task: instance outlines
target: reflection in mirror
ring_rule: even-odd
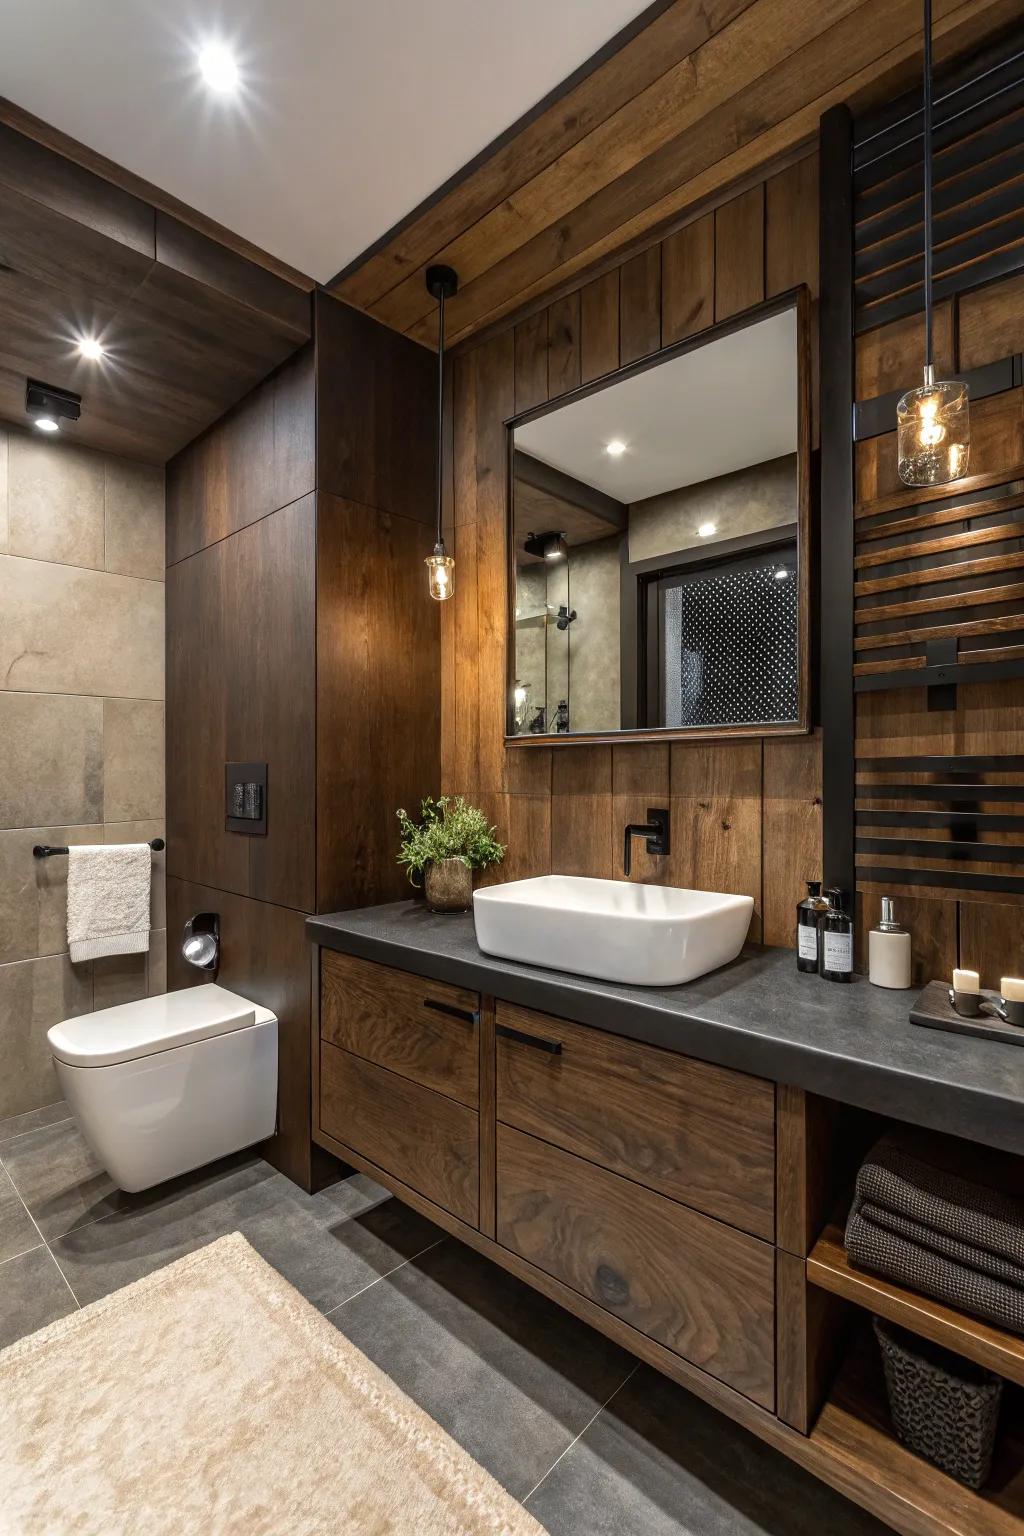
[[[626,729],[792,728],[801,722],[804,655],[801,548],[806,474],[800,463],[801,401],[797,306],[788,306],[576,397],[563,406],[532,413],[511,431],[512,540],[515,582],[514,675],[510,677],[509,734],[518,736],[605,733]]]

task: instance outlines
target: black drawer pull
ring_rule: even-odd
[[[430,999],[425,999],[422,1004],[425,1008],[454,1017],[472,1024],[479,1023],[479,1012],[465,1009],[453,1005]]]
[[[496,1028],[496,1035],[538,1049],[545,1051],[553,1055],[560,1055],[562,1051],[562,1043],[558,1041],[552,1041],[517,1030],[508,1026],[499,1024]]]

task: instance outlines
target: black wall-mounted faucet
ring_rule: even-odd
[[[625,877],[629,878],[631,871],[632,839],[638,836],[646,837],[647,852],[653,855],[668,855],[670,851],[670,817],[668,809],[647,809],[647,823],[626,825],[624,837],[623,868]]]

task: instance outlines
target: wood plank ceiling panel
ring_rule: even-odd
[[[416,211],[329,286],[338,296],[421,341],[432,343],[436,321],[424,283],[425,266],[440,259],[460,271],[461,291],[448,307],[449,339],[455,343],[488,328],[518,309],[569,291],[583,273],[598,272],[630,248],[641,248],[762,177],[765,167],[799,156],[814,137],[821,112],[838,101],[878,101],[906,83],[920,56],[919,0],[709,0],[702,6],[677,0],[609,58]],[[1019,0],[936,0],[935,33],[937,61],[972,46],[1015,18]]]

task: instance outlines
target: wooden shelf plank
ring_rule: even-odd
[[[957,1353],[1018,1384],[1024,1384],[1024,1339],[872,1274],[852,1268],[847,1257],[840,1227],[829,1225],[807,1259],[807,1277],[810,1282]]]
[[[831,1470],[829,1480],[842,1488],[844,1479],[836,1473],[844,1466],[852,1480],[869,1479],[880,1489],[874,1511],[905,1536],[1020,1536],[1024,1526],[1024,1459],[1019,1423],[1013,1418],[1013,1404],[1004,1404],[995,1462],[988,1486],[977,1494],[914,1454],[897,1441],[890,1419],[878,1349],[869,1331],[857,1336],[809,1439]],[[859,1493],[860,1501],[871,1509],[872,1502]]]

